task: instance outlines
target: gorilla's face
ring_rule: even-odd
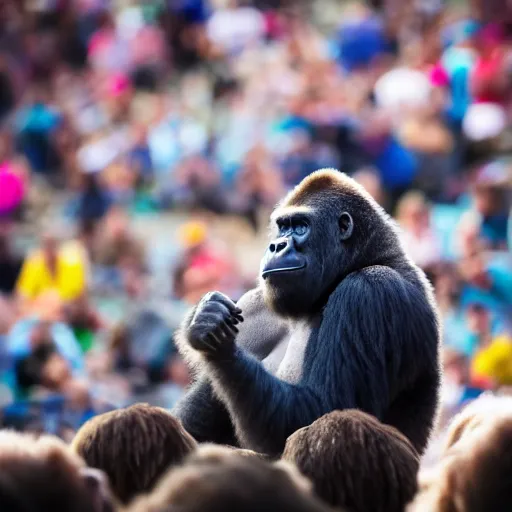
[[[286,316],[294,317],[303,316],[315,310],[315,306],[321,307],[321,298],[337,284],[344,256],[348,257],[344,243],[351,236],[353,229],[353,218],[346,212],[335,216],[309,208],[285,208],[275,212],[272,219],[272,239],[261,262],[261,279],[265,299],[269,307],[277,313]]]

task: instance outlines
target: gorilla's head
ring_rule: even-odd
[[[370,265],[384,264],[402,253],[394,227],[385,213],[364,189],[349,177],[335,170],[318,170],[302,181],[284,200],[271,216],[271,241],[261,263],[261,283],[267,305],[278,314],[290,317],[303,317],[321,310],[330,294],[347,274]]]

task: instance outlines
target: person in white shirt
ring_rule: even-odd
[[[440,261],[441,259],[441,246],[439,237],[431,225],[430,220],[430,207],[424,195],[420,192],[412,191],[403,196],[398,205],[397,210],[397,219],[401,229],[401,240],[408,254],[417,265],[424,269]]]

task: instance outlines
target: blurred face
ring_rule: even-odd
[[[444,373],[446,381],[453,384],[462,385],[467,383],[469,375],[469,363],[465,358],[461,357],[449,362],[444,365]]]
[[[493,211],[495,206],[494,204],[495,194],[489,189],[478,189],[474,194],[474,201],[475,207],[480,214],[485,216],[490,215]]]
[[[436,294],[438,298],[452,298],[456,296],[458,291],[458,284],[456,279],[454,275],[448,272],[444,272],[438,276],[435,282],[435,286]]]
[[[12,148],[11,143],[10,135],[7,133],[0,133],[0,161],[9,157]]]
[[[468,327],[471,332],[479,335],[484,334],[488,331],[490,320],[490,316],[488,310],[482,307],[473,307],[468,310],[467,317]]]
[[[64,383],[68,381],[71,376],[71,372],[68,363],[63,357],[58,354],[53,354],[46,364],[43,370],[43,381],[46,386],[52,389],[61,389]]]
[[[406,226],[410,229],[417,231],[427,228],[429,224],[429,209],[423,204],[417,202],[409,205],[405,210],[403,220]]]
[[[57,254],[58,246],[58,241],[54,236],[50,235],[44,235],[42,242],[42,249],[44,253],[47,258],[55,258]]]
[[[51,327],[50,323],[46,322],[40,322],[33,330],[31,334],[31,344],[32,348],[36,348],[43,345],[52,343]]]
[[[487,288],[489,284],[488,282],[485,261],[483,255],[480,253],[475,253],[463,259],[460,264],[460,268],[461,276],[465,281],[478,287]]]
[[[128,219],[124,212],[115,210],[117,211],[112,211],[107,220],[107,231],[115,238],[120,238],[126,235],[129,231],[128,226]]]

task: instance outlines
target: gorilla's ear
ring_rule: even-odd
[[[338,223],[339,225],[342,240],[346,240],[350,238],[353,232],[353,226],[354,228],[353,220],[351,216],[348,212],[343,212],[340,216]]]

